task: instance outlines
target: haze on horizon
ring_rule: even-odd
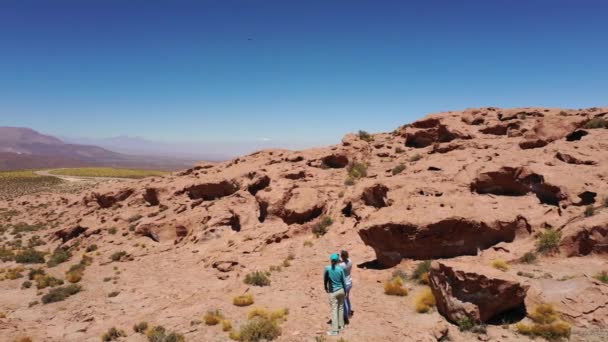
[[[337,142],[345,133],[358,130],[387,131],[431,112],[486,106],[514,107],[527,106],[578,108],[606,105],[608,90],[608,44],[608,3],[600,0],[457,1],[303,1],[171,1],[61,0],[55,1],[7,0],[0,3],[0,126],[29,127],[55,136],[96,141],[121,135],[181,144],[184,149],[206,146],[210,148],[266,146],[307,147]]]

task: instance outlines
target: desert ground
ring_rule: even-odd
[[[265,150],[220,163],[201,163],[187,170],[142,179],[93,182],[74,191],[44,191],[23,195],[18,193],[0,200],[0,335],[4,341],[254,341],[266,338],[278,341],[520,341],[539,340],[608,341],[608,107],[572,110],[549,108],[480,108],[433,114],[389,132],[348,134],[338,145],[299,151]],[[329,263],[329,254],[348,249],[354,262],[352,300],[354,315],[339,337],[327,337],[330,306],[323,285],[323,267]],[[243,307],[234,304],[237,296],[248,299]]]

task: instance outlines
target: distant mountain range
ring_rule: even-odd
[[[191,166],[196,162],[197,158],[176,157],[172,154],[162,155],[162,153],[151,156],[115,152],[103,147],[81,144],[67,143],[62,140],[52,136],[42,134],[30,128],[12,127],[0,127],[0,170],[14,170],[30,168],[48,168],[94,166],[141,168],[173,170]],[[121,145],[118,140],[116,146]]]

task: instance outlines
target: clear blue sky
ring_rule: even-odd
[[[598,0],[369,1],[347,0],[300,1],[228,0],[173,1],[150,0],[0,0],[0,125],[27,126],[56,135],[101,137],[127,135],[163,140],[241,141],[263,139],[319,144],[338,141],[345,132],[358,130],[387,131],[431,112],[483,106],[544,106],[573,108],[608,105],[608,1]]]

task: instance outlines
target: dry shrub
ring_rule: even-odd
[[[387,281],[384,285],[384,293],[388,295],[401,296],[405,296],[409,293],[408,292],[407,288],[404,287],[404,283],[402,278],[398,277],[393,277],[391,280]]]
[[[73,265],[72,265],[68,271],[66,273],[66,280],[70,282],[71,283],[75,283],[79,282],[82,278],[84,274],[85,268],[85,264],[81,263]]]
[[[133,330],[137,333],[144,334],[148,328],[148,323],[146,322],[141,322],[137,324],[136,323],[133,327]]]
[[[254,301],[253,295],[249,294],[244,294],[246,295],[240,295],[233,298],[233,304],[236,306],[242,307],[251,305],[255,302]]]
[[[425,313],[429,311],[433,307],[436,305],[436,301],[434,295],[429,287],[425,287],[416,297],[414,303],[415,301],[415,306],[416,312],[421,313]]]
[[[549,304],[540,304],[528,317],[532,320],[533,324],[517,323],[516,328],[519,333],[530,336],[536,336],[545,338],[548,340],[558,340],[562,338],[569,338],[571,331],[571,325],[561,319],[560,314]]]
[[[267,318],[257,317],[251,319],[245,324],[241,327],[238,333],[239,341],[247,342],[251,342],[268,341],[274,340],[280,336],[282,331],[277,322]]]
[[[101,340],[105,342],[107,342],[117,340],[121,337],[126,337],[126,333],[122,330],[112,327],[107,332],[103,334]]]

